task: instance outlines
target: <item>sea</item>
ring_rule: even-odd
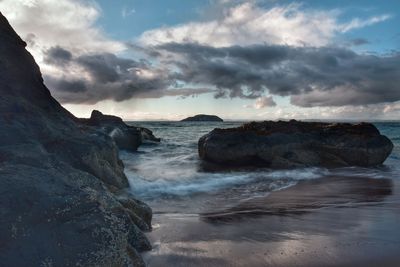
[[[148,142],[139,147],[136,153],[121,152],[121,157],[125,165],[125,171],[129,180],[132,193],[152,206],[155,212],[181,213],[210,211],[210,201],[217,205],[232,205],[246,199],[267,195],[272,191],[281,190],[295,185],[302,180],[315,179],[337,175],[349,177],[394,178],[400,174],[400,122],[377,122],[373,124],[396,145],[392,153],[383,165],[373,168],[363,168],[355,167],[332,169],[319,168],[315,167],[287,170],[255,169],[216,170],[205,167],[203,162],[199,159],[197,146],[199,138],[215,128],[228,128],[240,126],[245,122],[240,121],[236,122],[130,122],[129,124],[148,128],[152,130],[154,135],[161,138],[161,143],[154,143]],[[196,200],[203,194],[205,203],[198,203],[191,205],[187,202],[196,195]]]
[[[199,138],[215,128],[228,128],[243,125],[243,121],[211,122],[162,122],[129,122],[128,124],[149,128],[161,139],[160,143],[147,142],[140,146],[137,152],[119,152],[130,184],[130,191],[135,197],[144,201],[153,209],[153,232],[148,234],[153,244],[153,251],[144,256],[149,266],[324,266],[333,260],[346,266],[346,259],[351,267],[355,263],[367,266],[375,260],[382,264],[382,258],[391,259],[387,266],[394,262],[400,264],[400,232],[396,230],[400,222],[400,122],[374,122],[375,126],[394,143],[394,149],[383,165],[371,168],[353,167],[331,169],[311,167],[288,170],[274,170],[266,168],[236,169],[212,168],[199,159],[197,145]],[[293,239],[299,241],[301,245],[295,249],[274,250],[277,242],[282,245]],[[375,231],[349,234],[360,222],[375,226]],[[220,221],[204,219],[204,214],[213,214],[215,218],[229,219]],[[361,241],[378,243],[362,246],[356,245]],[[271,218],[270,206],[278,205]],[[331,233],[332,229],[344,229],[337,233]],[[297,210],[310,215],[301,215],[297,212],[288,212]],[[288,251],[294,253],[289,257],[283,257]],[[325,244],[320,240],[320,235],[326,237]],[[284,205],[279,207],[279,199],[283,199]],[[241,214],[240,219],[236,218],[233,213]],[[347,256],[349,248],[355,253]],[[294,206],[294,202],[307,203]],[[355,218],[351,214],[363,214]],[[277,211],[283,211],[277,218]],[[346,248],[343,243],[352,244]],[[316,254],[310,253],[312,247]],[[291,194],[296,195],[291,201]],[[331,250],[334,243],[336,249]],[[251,252],[243,253],[252,248]],[[247,214],[252,216],[242,217]]]

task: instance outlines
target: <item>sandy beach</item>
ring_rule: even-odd
[[[363,177],[328,177],[300,182],[295,186],[274,192],[267,196],[244,201],[225,210],[214,210],[200,214],[155,214],[153,224],[155,229],[148,235],[154,246],[153,251],[143,254],[148,266],[400,266],[400,234],[397,230],[400,222],[400,208],[399,185],[396,179],[374,179]]]

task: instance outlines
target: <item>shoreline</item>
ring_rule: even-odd
[[[156,227],[152,232],[146,234],[154,246],[152,251],[144,253],[143,257],[148,266],[295,266],[399,266],[400,234],[397,229],[400,218],[398,211],[400,199],[394,192],[400,190],[397,180],[354,177],[326,178],[304,181],[292,187],[271,193],[269,196],[246,202],[235,207],[234,211],[214,212],[213,216],[209,214],[187,215],[179,213],[171,214],[154,214],[153,223]],[[255,209],[263,212],[252,212],[251,209]]]

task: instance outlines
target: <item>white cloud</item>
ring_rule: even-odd
[[[325,107],[303,108],[295,108],[292,106],[285,106],[274,109],[274,112],[267,111],[258,113],[257,117],[264,119],[324,119],[329,120],[329,119],[365,121],[378,120],[384,119],[387,120],[397,120],[400,116],[400,101],[388,104],[378,104],[358,106],[350,106],[350,105],[338,107]]]
[[[272,107],[276,106],[276,104],[272,97],[273,96],[266,97],[264,96],[257,99],[256,100],[254,106],[257,109],[259,109],[267,107]]]
[[[214,46],[218,47],[236,45],[248,45],[264,43],[272,44],[298,46],[308,45],[309,46],[323,46],[328,45],[337,34],[349,31],[353,29],[364,27],[389,19],[390,15],[383,15],[369,18],[365,20],[356,18],[347,23],[339,23],[340,10],[319,10],[305,9],[299,4],[293,4],[277,6],[267,9],[258,6],[253,2],[247,2],[236,5],[227,5],[214,19],[202,22],[193,22],[171,27],[165,27],[152,30],[143,33],[139,39],[139,42],[145,45],[154,45],[172,42],[192,42]],[[218,1],[219,6],[224,2]]]
[[[385,15],[375,16],[371,17],[365,20],[362,20],[358,18],[352,19],[351,21],[340,26],[339,27],[339,31],[344,33],[350,31],[354,29],[362,28],[368,26],[381,22],[385,21],[391,18],[392,18],[392,16],[387,14],[383,14]]]
[[[399,114],[397,116],[398,119],[400,116],[400,102],[396,102],[394,103],[393,103],[385,105],[383,109],[382,109],[384,114],[388,114],[395,113]]]
[[[253,105],[246,105],[243,107],[249,108],[260,109],[268,107],[274,107],[277,105],[275,101],[274,101],[272,96],[263,96],[256,99]]]
[[[43,51],[55,46],[61,46],[75,53],[106,52],[115,53],[123,50],[126,47],[120,42],[110,39],[106,35],[95,23],[101,14],[101,9],[94,1],[62,0],[25,0],[21,1],[9,0],[2,0],[0,3],[0,9],[10,22],[10,23],[22,38],[28,41],[28,48],[42,68],[44,72],[52,70],[43,61]]]

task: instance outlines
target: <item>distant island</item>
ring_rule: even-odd
[[[180,121],[208,121],[223,122],[223,119],[222,119],[215,115],[211,115],[199,114],[192,117],[189,117],[182,120]]]

